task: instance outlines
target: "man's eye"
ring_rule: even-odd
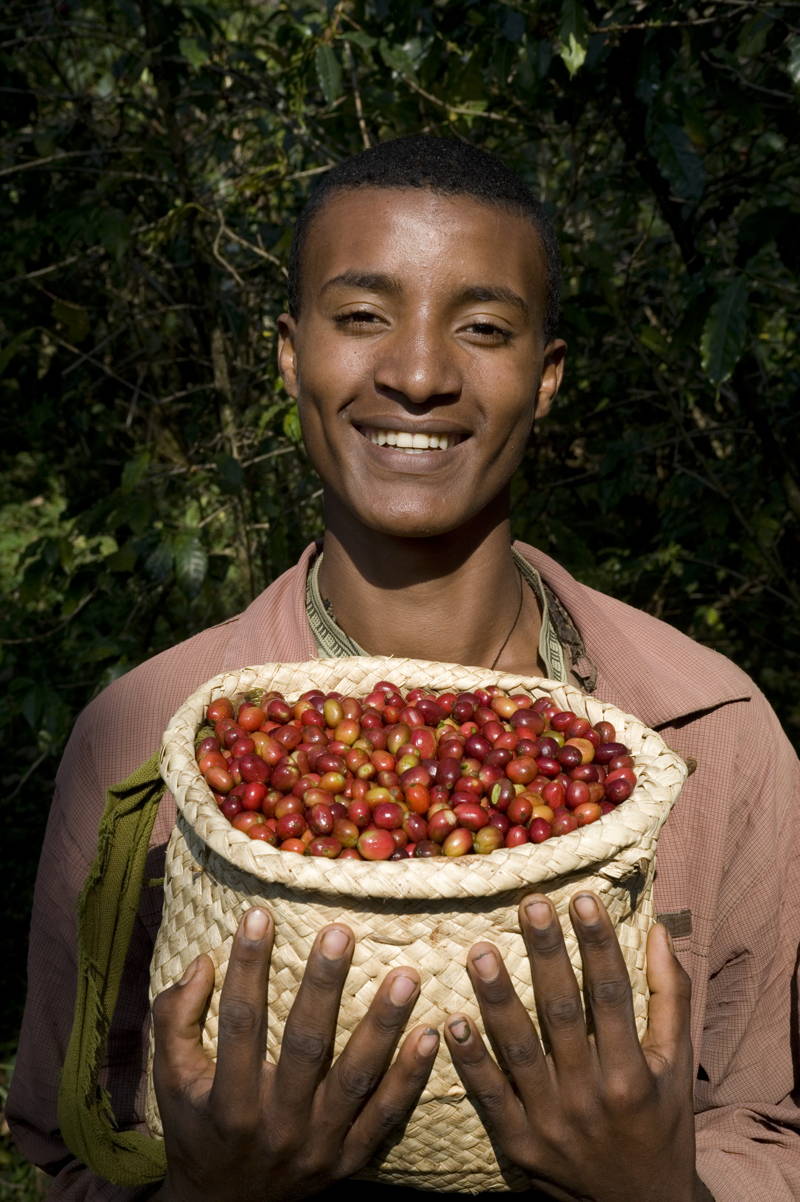
[[[467,328],[468,332],[479,337],[483,341],[490,341],[500,344],[508,343],[512,337],[512,332],[504,328],[489,322],[473,322]]]
[[[334,321],[337,325],[346,326],[370,326],[378,323],[379,319],[378,315],[370,311],[352,311],[334,315]]]

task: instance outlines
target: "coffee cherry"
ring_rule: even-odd
[[[536,817],[531,820],[529,831],[529,840],[533,843],[540,843],[551,837],[553,833],[552,824],[541,817]]]
[[[578,824],[574,812],[564,809],[560,809],[554,812],[554,818],[551,827],[552,835],[562,835],[570,833],[577,828]]]
[[[609,761],[617,756],[627,754],[628,749],[624,745],[617,742],[602,743],[596,748],[594,757],[599,764],[607,764]]]
[[[371,861],[388,860],[397,848],[390,831],[374,827],[370,827],[363,831],[358,840],[358,850],[363,858]]]
[[[308,845],[306,851],[307,855],[318,857],[323,857],[331,859],[339,856],[342,850],[342,846],[335,837],[331,837],[319,836],[311,841]]]
[[[529,797],[522,793],[514,798],[510,803],[506,811],[507,818],[512,825],[527,825],[531,818],[532,812],[532,803]]]
[[[205,774],[207,783],[216,792],[226,794],[234,787],[234,782],[233,778],[227,769],[220,767],[216,765],[212,765]]]
[[[435,842],[442,843],[451,830],[458,825],[458,818],[452,809],[441,809],[428,818],[428,838]]]
[[[488,813],[481,805],[471,802],[454,805],[453,809],[460,827],[472,832],[477,832],[488,824]]]
[[[262,813],[242,810],[231,819],[231,825],[240,831],[247,832],[255,825],[262,825],[266,822]]]
[[[504,836],[500,829],[496,826],[487,824],[475,833],[473,841],[473,845],[474,851],[478,854],[487,854],[503,846]]]
[[[375,806],[372,815],[372,819],[375,826],[382,829],[390,830],[395,830],[401,827],[403,819],[403,812],[401,808],[397,803],[391,802],[383,802]]]
[[[213,723],[219,722],[224,719],[232,719],[234,714],[233,703],[226,697],[216,699],[209,704],[206,710],[206,715],[209,721]]]
[[[226,818],[230,821],[238,814],[242,811],[242,805],[240,799],[236,797],[227,797],[222,803],[219,808]]]
[[[583,826],[593,822],[602,817],[602,811],[599,804],[591,802],[587,802],[576,807],[573,812],[579,826]]]
[[[439,844],[430,840],[422,840],[414,845],[414,856],[418,858],[427,858],[442,855],[442,850]]]
[[[605,783],[605,795],[608,800],[616,804],[626,800],[633,791],[633,787],[628,779],[622,778],[617,778]]]
[[[442,843],[442,851],[445,856],[452,857],[460,857],[473,851],[473,839],[470,831],[462,827],[458,827],[449,833]]]
[[[324,803],[319,803],[312,806],[308,814],[308,825],[315,835],[322,836],[328,836],[332,834],[334,827],[334,818],[330,806]]]
[[[496,686],[434,698],[423,689],[411,689],[405,696],[389,682],[381,682],[364,700],[311,688],[292,703],[274,691],[258,702],[247,698],[237,708],[229,698],[217,698],[206,711],[215,733],[198,740],[195,758],[221,812],[248,835],[288,850],[324,858],[403,860],[411,856],[488,854],[501,846],[511,847],[562,835],[602,818],[630,795],[636,784],[635,762],[610,722],[595,723],[556,706],[549,697],[509,696]]]

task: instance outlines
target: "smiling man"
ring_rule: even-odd
[[[517,177],[496,160],[464,144],[422,137],[377,146],[324,176],[299,223],[292,253],[289,312],[280,318],[280,369],[299,407],[308,452],[324,484],[325,536],[241,615],[153,659],[107,689],[81,717],[64,758],[40,870],[31,937],[30,993],[9,1115],[22,1148],[56,1177],[51,1197],[74,1200],[151,1197],[101,1181],[68,1152],[58,1132],[55,1099],[75,984],[74,905],[89,866],[106,789],[148,757],[173,711],[206,677],[243,664],[365,652],[454,661],[570,681],[637,715],[699,765],[662,832],[654,897],[662,919],[647,943],[651,1025],[643,1045],[636,1039],[626,972],[607,918],[590,893],[574,897],[571,914],[583,954],[594,1033],[589,1036],[558,924],[546,897],[524,898],[520,914],[547,1040],[544,1051],[486,932],[465,965],[478,997],[493,1055],[463,1014],[449,1016],[446,1047],[505,1155],[529,1176],[532,1197],[610,1202],[787,1202],[800,1196],[800,1120],[795,1102],[793,987],[800,915],[796,760],[764,698],[736,667],[660,622],[583,586],[543,553],[511,541],[509,485],[535,423],[546,415],[560,385],[566,347],[557,334],[558,267],[554,239],[541,208]],[[342,1056],[330,1067],[329,1047],[353,949],[352,933],[337,923],[321,932],[287,1025],[277,1066],[264,1062],[264,1013],[272,923],[258,909],[247,915],[234,944],[222,998],[218,1065],[207,1063],[198,1040],[214,971],[204,956],[156,1004],[156,1082],[166,1135],[168,1174],[156,1195],[166,1202],[278,1202],[318,1194],[358,1170],[418,1099],[438,1047],[438,1032],[415,1027],[396,1050],[424,980],[411,967],[390,973]],[[108,1082],[121,1126],[141,1123],[149,955],[159,916],[160,892],[145,886],[109,1046]],[[152,837],[152,878],[174,819],[174,804],[165,797]]]
[[[414,188],[365,187],[333,190],[301,228],[306,237],[297,257],[301,283],[293,292],[293,314],[280,318],[280,368],[288,390],[297,397],[306,446],[325,487],[326,531],[317,582],[343,629],[367,651],[545,672],[538,650],[541,621],[536,592],[525,586],[510,546],[509,482],[523,455],[534,421],[547,412],[560,382],[565,345],[548,330],[548,268],[542,238],[528,211],[479,199]]]

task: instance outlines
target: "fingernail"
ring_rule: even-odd
[[[551,924],[552,918],[552,912],[549,904],[543,901],[537,900],[529,903],[525,906],[525,912],[528,919],[532,926],[543,931]]]
[[[244,920],[244,934],[250,940],[255,942],[261,940],[266,933],[269,921],[268,914],[263,910],[255,908],[248,911]]]
[[[662,928],[665,941],[670,953],[674,955],[674,945],[672,937],[667,927],[662,924]]]
[[[493,980],[497,977],[499,970],[499,965],[497,957],[493,951],[489,950],[480,953],[472,959],[472,964],[476,972],[482,980],[489,982]]]
[[[400,974],[393,979],[390,986],[389,995],[391,1001],[394,1005],[399,1006],[406,1004],[417,990],[417,982],[412,978],[404,974]]]
[[[439,1036],[438,1031],[434,1028],[426,1028],[417,1043],[417,1053],[426,1057],[432,1054],[437,1047],[439,1042]]]
[[[596,900],[590,894],[578,894],[574,899],[574,908],[580,919],[584,922],[588,923],[596,921],[599,916],[599,909]]]
[[[320,946],[323,955],[330,960],[335,960],[341,958],[348,946],[349,942],[349,936],[342,928],[332,927],[325,932],[322,938]]]
[[[196,971],[198,964],[198,958],[195,958],[187,967],[177,983],[179,986],[183,986],[189,983]]]
[[[470,1029],[469,1024],[466,1019],[460,1018],[456,1018],[448,1024],[451,1033],[458,1043],[463,1043],[468,1040],[470,1033]]]

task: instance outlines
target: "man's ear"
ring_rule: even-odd
[[[546,346],[543,356],[543,368],[535,407],[534,420],[539,420],[547,415],[560,387],[563,375],[565,356],[567,347],[565,342],[561,339],[553,339]]]
[[[277,322],[278,330],[278,345],[277,352],[279,372],[289,395],[296,399],[297,395],[297,381],[296,324],[295,319],[287,313],[280,315]]]

